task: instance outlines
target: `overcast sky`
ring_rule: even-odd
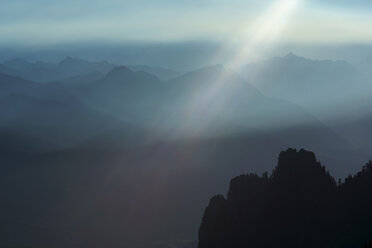
[[[74,0],[0,0],[0,44],[56,44],[87,41],[123,42],[127,41],[166,42],[196,40],[206,40],[236,42],[245,42],[254,39],[258,42],[266,41],[269,35],[272,42],[323,43],[372,43],[372,0],[227,0]]]

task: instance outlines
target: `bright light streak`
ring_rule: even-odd
[[[301,0],[276,0],[269,9],[254,22],[244,32],[247,33],[247,39],[240,42],[243,44],[234,58],[226,65],[231,68],[237,69],[245,64],[246,59],[249,57],[255,57],[263,45],[270,45],[276,40],[294,12],[295,12],[296,8]]]
[[[206,130],[210,129],[217,120],[221,118],[220,111],[227,106],[231,106],[239,91],[244,89],[245,85],[233,85],[230,83],[232,74],[230,70],[225,70],[221,69],[213,82],[200,82],[200,87],[196,87],[195,91],[184,108],[183,113],[183,117],[180,121],[180,125],[176,130],[182,133],[191,134],[196,136],[203,135]],[[295,11],[298,4],[301,0],[275,0],[269,8],[255,21],[248,26],[243,32],[242,38],[239,43],[243,44],[233,58],[224,63],[227,67],[236,70],[245,65],[248,58],[259,52],[258,50],[262,47],[262,43],[272,45],[288,22],[290,17]],[[242,79],[240,82],[244,82]]]

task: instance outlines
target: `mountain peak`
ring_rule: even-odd
[[[284,60],[293,62],[297,62],[305,60],[309,60],[304,57],[300,56],[299,56],[291,52],[289,53],[285,56],[283,58]]]
[[[120,77],[129,75],[135,73],[128,68],[129,67],[123,66],[119,66],[114,68],[106,74],[106,78],[120,78]]]
[[[290,52],[284,57],[287,58],[300,58],[292,52]]]
[[[311,180],[311,175],[317,175],[318,178],[321,178],[323,176],[328,176],[324,168],[317,160],[315,155],[313,152],[307,151],[303,149],[296,151],[298,150],[290,148],[285,151],[281,152],[278,159],[278,164],[274,171],[273,176],[278,179],[280,178],[284,180],[289,180],[293,177],[299,178],[303,176],[307,177],[301,180],[304,180],[302,181]]]
[[[72,56],[68,56],[66,57],[58,63],[61,65],[66,64],[70,64],[72,62],[82,61],[81,59],[70,57]]]
[[[290,148],[285,151],[282,151],[279,156],[278,165],[282,165],[283,164],[288,163],[288,161],[291,161],[291,163],[300,162],[306,161],[310,163],[314,163],[318,162],[316,160],[315,154],[312,152],[301,149],[298,152],[296,149]]]
[[[65,58],[60,61],[60,63],[64,63],[64,62],[73,60],[74,59],[70,56],[66,56]]]

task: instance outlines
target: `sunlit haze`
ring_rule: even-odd
[[[133,41],[153,41],[162,42],[192,40],[214,40],[238,42],[242,39],[256,40],[257,30],[261,28],[252,24],[256,23],[264,26],[259,35],[269,32],[277,33],[278,29],[270,30],[268,26],[272,22],[283,22],[282,18],[287,19],[287,14],[291,14],[291,18],[285,26],[280,28],[283,33],[276,40],[282,42],[318,43],[323,42],[371,42],[372,17],[370,14],[372,2],[359,0],[353,1],[327,1],[305,0],[284,1],[278,0],[254,1],[235,0],[229,1],[214,0],[198,1],[179,1],[157,0],[152,1],[138,0],[134,1],[128,0],[109,0],[105,1],[71,0],[62,1],[52,0],[2,0],[0,4],[0,43],[31,45],[36,44],[51,44],[84,41],[118,42]],[[290,6],[296,3],[296,7]]]

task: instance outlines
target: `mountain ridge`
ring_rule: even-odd
[[[199,231],[199,248],[215,247],[219,248],[234,247],[268,247],[277,245],[281,247],[341,247],[362,247],[363,241],[369,239],[372,229],[367,225],[372,219],[372,214],[366,212],[372,205],[372,201],[364,196],[371,194],[372,162],[370,161],[354,176],[349,176],[343,181],[337,182],[317,160],[314,153],[304,150],[288,149],[279,154],[278,163],[269,177],[267,171],[261,176],[254,174],[247,174],[233,178],[230,182],[230,186],[226,199],[222,194],[212,197],[209,204],[204,213]],[[343,219],[345,211],[348,211],[348,219]]]

